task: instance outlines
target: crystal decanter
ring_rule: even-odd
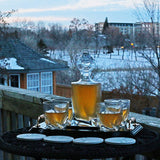
[[[92,121],[92,120],[97,118],[97,103],[100,102],[101,98],[101,84],[96,82],[91,79],[91,72],[94,68],[95,66],[95,62],[88,52],[84,52],[79,60],[78,60],[77,64],[79,71],[80,69],[81,75],[80,80],[76,82],[72,82],[71,84],[72,88],[72,100],[73,106],[74,118],[78,120],[89,121],[87,122]]]

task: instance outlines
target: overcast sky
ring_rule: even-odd
[[[134,16],[134,3],[141,3],[141,0],[0,0],[0,10],[1,12],[8,11],[12,9],[18,10],[14,14],[10,19],[18,20],[18,21],[26,19],[26,20],[41,21],[47,21],[51,23],[58,23],[64,25],[69,25],[71,20],[74,18],[78,18],[80,19],[84,18],[89,21],[90,25],[99,22],[104,22],[105,18],[108,17],[108,21],[111,22],[133,22],[133,23],[137,21],[136,16]]]

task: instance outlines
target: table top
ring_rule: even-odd
[[[59,130],[53,130],[37,128],[32,129],[31,132],[29,132],[29,128],[23,128],[14,131],[10,131],[3,134],[0,138],[0,149],[14,154],[26,156],[45,158],[69,159],[77,158],[81,159],[85,158],[89,159],[96,158],[104,158],[117,157],[124,156],[122,157],[131,156],[137,154],[143,154],[154,151],[160,149],[160,137],[158,133],[149,129],[145,128],[135,136],[131,135],[129,131],[103,132],[93,128],[91,129],[85,129],[81,130],[75,129]],[[47,136],[54,135],[61,135],[72,136],[73,138],[84,137],[99,137],[103,139],[113,137],[128,137],[136,139],[136,143],[131,145],[118,145],[106,144],[105,142],[100,144],[88,145],[69,143],[63,144],[46,142],[42,140],[38,141],[27,141],[17,140],[16,136],[23,133],[43,133]]]

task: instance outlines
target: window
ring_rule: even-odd
[[[19,89],[20,85],[20,75],[16,74],[12,74],[14,75],[10,75],[9,82],[9,86],[16,87],[18,87]]]
[[[31,74],[27,74],[27,89],[37,91],[39,91],[39,73],[33,73]]]
[[[52,81],[53,83],[52,72],[42,72],[41,75],[41,92],[43,93],[52,94],[52,87],[53,89],[52,85],[53,87]]]
[[[42,72],[41,74],[37,73],[35,73],[27,74],[27,89],[37,91],[41,91],[42,93],[51,94],[53,93],[53,83],[52,72]],[[41,78],[39,77],[40,75],[41,77]]]

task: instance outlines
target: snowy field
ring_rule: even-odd
[[[119,69],[117,68],[125,69],[129,67],[133,68],[150,67],[149,63],[143,58],[142,57],[142,56],[138,54],[138,51],[136,54],[136,58],[135,55],[132,51],[125,51],[123,57],[123,51],[121,50],[119,51],[119,55],[117,50],[114,50],[114,54],[113,52],[110,56],[110,54],[104,54],[101,50],[100,54],[95,56],[95,54],[91,52],[92,53],[90,53],[95,60],[97,67],[97,68],[104,69]],[[61,59],[67,61],[69,66],[71,66],[71,63],[69,55],[68,56],[67,52],[63,53],[59,51],[55,51],[54,54],[50,54],[51,58],[56,59]],[[81,54],[80,52],[79,54]]]
[[[96,73],[94,76],[94,80],[101,83],[102,85],[102,89],[105,90],[110,91],[121,86],[126,86],[129,84],[124,84],[128,82],[130,77],[132,73],[129,71],[126,70],[129,69],[134,70],[139,69],[148,70],[148,68],[151,68],[150,64],[137,52],[135,57],[135,53],[132,52],[134,51],[125,51],[124,54],[122,50],[119,51],[119,55],[117,50],[114,50],[114,53],[110,54],[105,54],[102,52],[100,52],[99,56],[91,52],[90,53],[95,60],[96,64],[96,68],[100,69],[100,72]],[[51,58],[55,59],[59,59],[67,61],[69,66],[71,67],[72,66],[69,55],[66,53],[68,52],[64,53],[57,51],[53,53],[55,54],[50,54]],[[135,71],[138,72],[135,74],[138,74],[139,71]]]

